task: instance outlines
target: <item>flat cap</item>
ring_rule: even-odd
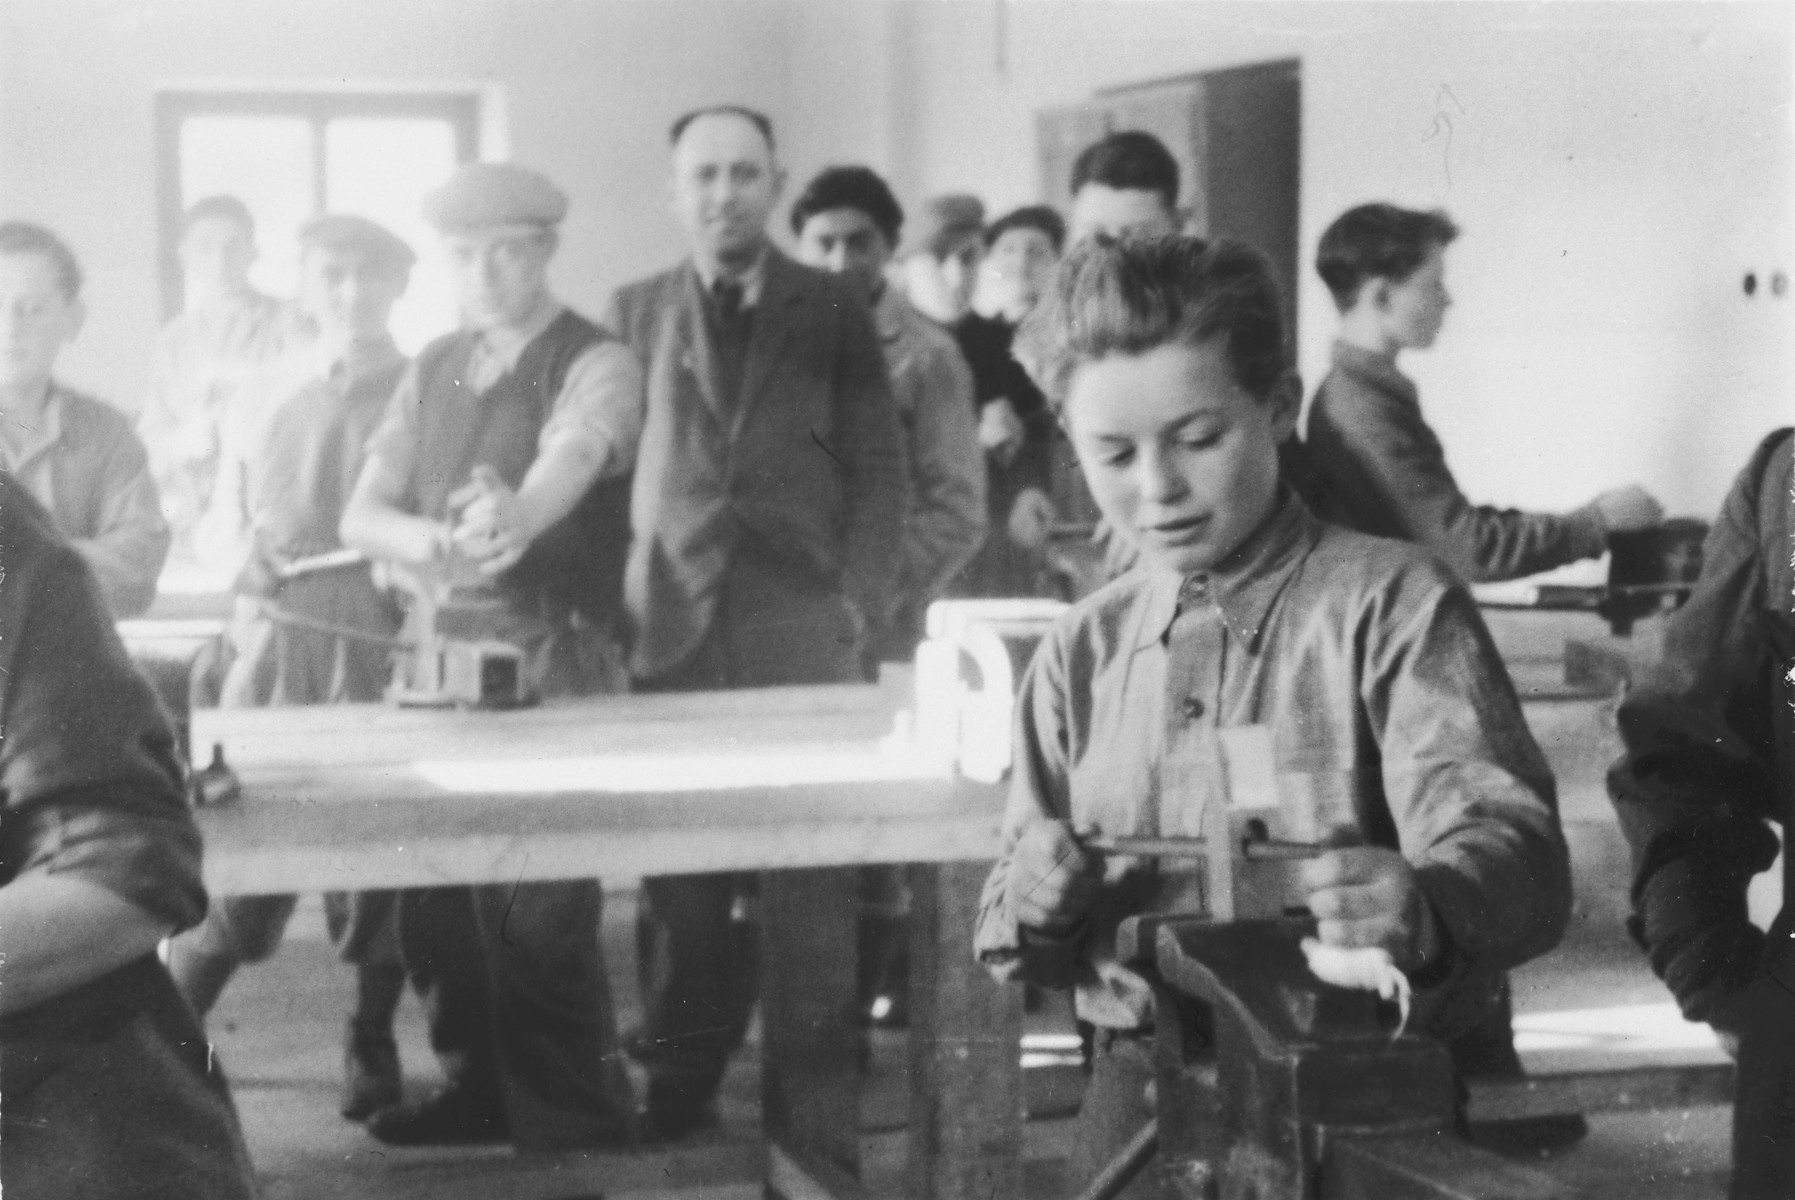
[[[299,230],[298,239],[302,247],[319,247],[335,251],[346,251],[362,254],[387,269],[397,271],[408,270],[416,262],[416,255],[405,241],[380,224],[365,217],[347,214],[324,214],[309,221]]]
[[[976,196],[965,194],[946,194],[924,201],[918,213],[913,216],[902,256],[906,257],[925,251],[938,258],[944,257],[967,238],[979,238],[982,234],[985,215],[984,205]]]
[[[558,225],[568,210],[568,198],[554,183],[538,172],[510,163],[474,163],[461,166],[445,183],[425,197],[422,208],[423,216],[441,231],[517,224]]]

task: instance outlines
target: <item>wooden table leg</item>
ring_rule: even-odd
[[[761,876],[761,965],[763,1117],[768,1144],[768,1194],[792,1200],[818,1195],[849,1196],[859,1192],[859,1033],[855,1010],[859,866],[771,872]]]
[[[988,863],[953,863],[912,867],[909,1145],[905,1195],[915,1200],[1018,1200],[1021,1196],[1023,1098],[1020,1059],[1022,988],[998,986],[972,956],[972,934]]]

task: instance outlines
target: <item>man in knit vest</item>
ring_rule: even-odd
[[[425,215],[440,232],[464,316],[464,328],[425,347],[393,397],[342,521],[344,543],[448,589],[436,625],[444,635],[505,640],[524,651],[526,684],[544,697],[619,690],[625,683],[611,621],[627,536],[621,515],[640,430],[642,375],[627,348],[555,300],[545,280],[567,198],[541,174],[506,163],[464,166],[425,202]],[[392,1145],[512,1140],[521,1150],[593,1147],[628,1139],[633,1111],[597,940],[601,898],[596,881],[416,890],[401,898],[400,942],[407,969],[424,998],[449,1082],[429,1099],[376,1112],[369,1131]]]
[[[783,183],[770,122],[758,112],[728,105],[701,110],[676,120],[671,131],[674,209],[692,252],[688,260],[618,292],[607,323],[636,352],[647,373],[646,419],[632,502],[633,539],[624,591],[635,631],[631,667],[640,688],[670,691],[841,682],[862,677],[863,647],[888,619],[901,550],[907,487],[905,453],[881,345],[863,297],[847,282],[798,265],[772,247],[765,230]],[[750,879],[718,874],[644,880],[643,917],[644,1036],[635,1048],[650,1073],[646,1133],[674,1138],[712,1119],[710,1104],[731,1053],[741,1040],[756,992]]]

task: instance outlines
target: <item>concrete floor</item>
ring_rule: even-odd
[[[282,950],[271,962],[242,973],[219,1003],[211,1022],[215,1045],[232,1083],[267,1200],[573,1200],[602,1192],[610,1199],[681,1196],[696,1200],[753,1200],[761,1195],[757,1063],[752,1044],[730,1072],[720,1104],[722,1126],[669,1153],[518,1160],[507,1151],[396,1150],[382,1146],[336,1113],[341,1021],[350,997],[351,975],[332,958],[315,900],[303,904]],[[1594,1117],[1591,1136],[1574,1150],[1538,1164],[1591,1196],[1691,1200],[1724,1195],[1729,1115],[1712,1106],[1685,1111]],[[1593,1007],[1663,1017],[1656,985],[1609,940],[1574,933],[1566,947],[1524,971],[1515,981],[1524,1053],[1536,1069],[1576,1067],[1594,1053],[1613,1061],[1617,1046],[1611,1028],[1590,1032],[1591,1021],[1530,1018],[1543,1009],[1581,1012]],[[639,1007],[632,986],[632,895],[622,890],[608,897],[605,940],[624,1023],[632,1022]],[[420,1093],[440,1079],[425,1040],[421,1013],[409,996],[401,1009],[398,1034],[408,1087]],[[1055,1153],[1064,1151],[1065,1120],[1031,1125],[1030,1197],[1062,1195]],[[870,1091],[869,1111],[900,1112],[902,1038],[882,1034]],[[901,1134],[869,1134],[863,1153],[870,1177],[895,1180],[902,1155]],[[1677,1057],[1698,1062],[1714,1054],[1684,1034],[1657,1028],[1654,1034]],[[1596,1024],[1615,1023],[1599,1011]]]

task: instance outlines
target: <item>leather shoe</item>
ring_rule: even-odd
[[[397,1048],[391,1036],[379,1037],[356,1036],[353,1031],[344,1044],[344,1077],[340,1111],[345,1118],[356,1121],[365,1120],[378,1110],[398,1105],[402,1099],[402,1086]]]
[[[450,1085],[419,1102],[392,1105],[376,1111],[367,1122],[368,1132],[379,1141],[393,1146],[442,1146],[502,1143],[511,1140],[508,1123],[499,1103],[477,1097],[473,1089],[463,1086]]]

